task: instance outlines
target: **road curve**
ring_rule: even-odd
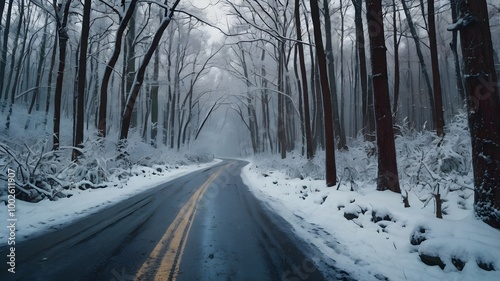
[[[292,233],[290,225],[257,199],[242,182],[240,172],[246,161],[227,160],[210,168],[192,173],[163,184],[76,222],[69,226],[16,245],[16,274],[9,273],[3,264],[0,280],[58,281],[75,280],[117,280],[147,281],[152,280],[204,281],[285,280],[295,281],[304,280],[351,280],[347,273],[326,264],[323,255]],[[4,258],[7,254],[6,249],[2,249],[0,253]]]

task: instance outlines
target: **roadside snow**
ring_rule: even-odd
[[[200,170],[214,165],[223,161],[218,159],[208,163],[187,165],[183,166],[179,165],[174,168],[166,169],[164,165],[160,173],[156,167],[134,166],[130,171],[132,175],[125,184],[115,179],[116,184],[105,188],[84,190],[74,189],[64,192],[72,195],[68,198],[63,198],[56,201],[43,200],[37,203],[30,203],[19,200],[16,201],[17,229],[16,241],[20,241],[37,236],[53,229],[57,229],[78,219],[97,212],[102,209],[119,202],[164,183],[194,171]],[[0,231],[0,238],[1,243],[6,243],[7,231]],[[1,208],[1,217],[7,217],[6,208]]]
[[[457,192],[447,194],[449,215],[442,219],[435,218],[433,204],[424,205],[413,192],[409,193],[410,208],[404,208],[400,195],[389,191],[377,192],[374,183],[365,183],[361,192],[350,191],[349,184],[339,187],[326,187],[323,180],[304,179],[292,178],[282,171],[262,171],[254,162],[243,169],[242,178],[259,199],[268,203],[277,213],[290,222],[297,234],[316,247],[328,257],[335,261],[336,266],[348,272],[357,280],[500,280],[500,232],[477,220],[473,216],[471,209],[461,209]],[[422,253],[440,257],[446,265],[443,271],[439,266],[429,266],[423,263],[418,255]],[[422,228],[428,229],[423,235],[427,239],[419,245],[411,245],[412,234]],[[458,259],[465,263],[461,271],[451,262]],[[487,271],[478,267],[492,267],[497,271]],[[472,204],[472,197],[467,200],[467,204]]]

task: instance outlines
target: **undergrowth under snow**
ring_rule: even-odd
[[[324,154],[318,153],[311,162],[298,155],[290,155],[284,161],[275,156],[257,157],[241,172],[244,180],[261,200],[265,201],[293,225],[295,232],[316,247],[328,257],[331,264],[347,271],[357,280],[500,280],[500,232],[475,218],[473,212],[473,181],[471,163],[470,141],[465,114],[460,114],[447,128],[447,135],[443,140],[430,132],[413,132],[404,127],[400,128],[401,134],[396,140],[397,156],[400,182],[403,194],[408,193],[410,208],[404,208],[401,195],[388,191],[376,191],[377,155],[373,153],[373,144],[353,139],[347,152],[337,152],[336,156],[338,184],[333,187],[326,187],[323,178]],[[435,217],[435,196],[438,192],[443,200],[443,220]]]
[[[97,136],[96,131],[87,130],[83,148],[78,149],[82,155],[77,162],[71,161],[71,154],[74,149],[71,145],[71,136],[67,134],[72,131],[72,125],[69,119],[62,119],[61,128],[61,145],[59,150],[52,151],[52,135],[46,132],[51,130],[50,123],[47,128],[40,122],[31,122],[28,128],[24,128],[25,118],[22,113],[24,109],[18,109],[15,114],[11,128],[0,136],[0,181],[7,182],[7,169],[14,170],[16,175],[16,198],[28,202],[38,202],[44,199],[54,201],[71,195],[71,190],[81,190],[123,186],[134,173],[134,169],[138,167],[151,167],[159,173],[185,165],[208,162],[213,161],[213,155],[194,149],[180,151],[172,150],[161,145],[156,148],[149,144],[145,143],[136,130],[132,130],[125,146],[118,151],[118,136],[116,132],[102,139]],[[0,185],[0,203],[7,201],[7,185]],[[34,116],[34,120],[43,120],[43,113],[36,112],[39,116]]]

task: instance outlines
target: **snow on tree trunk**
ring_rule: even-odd
[[[474,1],[459,1],[460,17],[457,23],[447,29],[452,30],[460,30],[460,37],[464,61],[465,81],[465,89],[467,97],[467,104],[469,124],[472,143],[472,150],[475,190],[474,209],[477,217],[495,228],[500,228],[500,101],[496,72],[494,65],[492,42],[486,0],[476,0]]]
[[[378,169],[377,190],[390,190],[394,192],[400,193],[400,189],[398,175],[392,119],[389,94],[386,53],[382,11],[381,0],[370,0],[366,2],[368,29],[370,44],[373,88],[374,92],[374,101],[376,122],[377,142],[379,155],[378,160]]]

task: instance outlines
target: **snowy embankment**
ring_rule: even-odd
[[[404,194],[408,193],[410,208],[404,208],[401,195],[387,191],[376,191],[375,179],[376,173],[376,155],[368,156],[371,146],[362,142],[352,143],[349,151],[336,153],[338,177],[341,182],[333,187],[326,187],[322,175],[324,156],[319,154],[311,162],[293,154],[284,161],[273,156],[257,158],[242,170],[243,180],[259,198],[266,202],[293,226],[295,232],[330,258],[336,266],[347,271],[358,280],[500,280],[500,231],[493,228],[474,218],[472,207],[473,203],[472,174],[470,163],[470,144],[463,116],[448,127],[448,133],[444,140],[438,139],[430,133],[411,133],[403,130],[404,137],[397,137],[398,164],[400,183]],[[435,217],[435,196],[438,192],[443,200],[443,220]],[[426,265],[423,260],[428,263],[435,266]]]
[[[56,230],[74,221],[97,212],[105,208],[159,185],[189,173],[209,167],[221,162],[222,161],[217,159],[207,163],[194,163],[181,166],[175,166],[170,167],[163,165],[157,165],[150,167],[135,165],[130,170],[131,176],[125,181],[118,182],[105,188],[93,189],[73,189],[64,192],[68,197],[56,201],[44,200],[37,203],[30,203],[18,200],[16,202],[16,211],[18,227],[17,232],[16,239],[20,241],[37,236],[51,230]],[[7,243],[6,235],[8,234],[5,230],[0,233],[0,241]],[[4,213],[4,207],[1,212]]]

